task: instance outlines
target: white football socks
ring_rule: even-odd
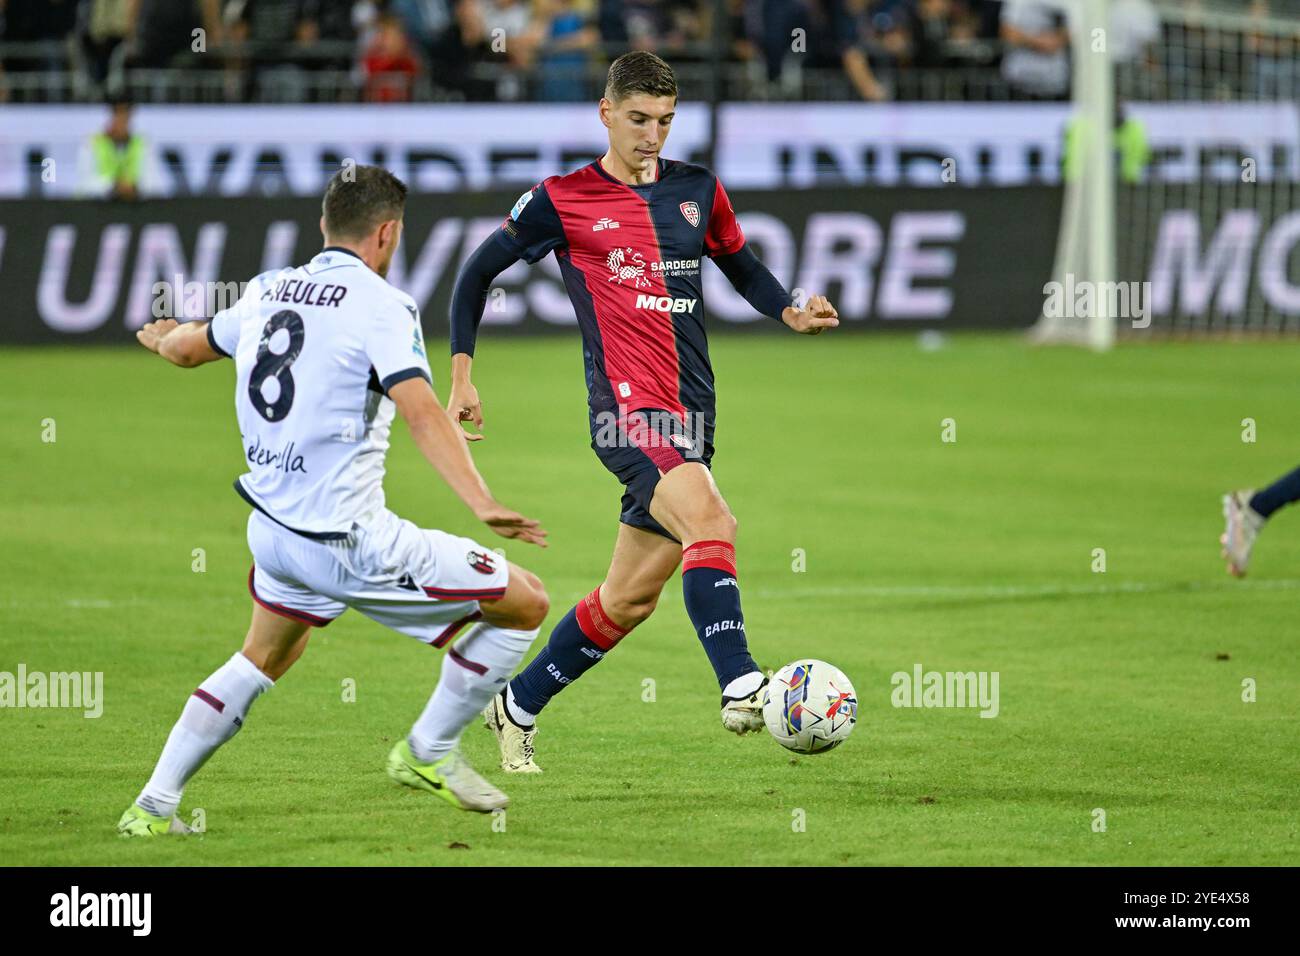
[[[188,781],[215,751],[238,732],[251,705],[258,696],[274,686],[274,682],[241,653],[236,653],[224,665],[205,680],[188,700],[179,719],[171,730],[152,776],[135,802],[145,811],[156,816],[171,817],[179,805],[184,787]]]
[[[440,759],[455,749],[463,730],[487,705],[509,678],[538,634],[540,629],[525,631],[501,628],[480,622],[448,648],[437,687],[408,736],[408,742],[415,758],[426,764]]]
[[[537,715],[525,710],[517,703],[511,686],[507,684],[505,704],[508,716],[516,725],[526,729],[535,723]]]
[[[722,692],[722,696],[732,699],[738,699],[750,696],[761,686],[764,676],[761,671],[753,671],[736,678],[729,682]]]

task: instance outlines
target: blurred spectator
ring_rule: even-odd
[[[313,4],[310,10],[303,0],[230,0],[225,9],[225,22],[229,39],[243,47],[232,60],[235,69],[243,74],[255,98],[260,101],[298,102],[307,99],[307,86],[303,71],[303,60],[297,55],[309,50],[319,37],[319,24],[312,18],[319,4]]]
[[[1289,21],[1290,30],[1258,29],[1247,37],[1247,48],[1254,56],[1250,92],[1255,99],[1268,101],[1300,98],[1300,26],[1292,17]],[[1268,0],[1252,0],[1250,11],[1251,19],[1258,21],[1270,20],[1276,15]]]
[[[359,27],[374,16],[373,3],[354,0],[302,0],[302,18],[308,25],[304,39],[352,42],[356,40]]]
[[[1138,183],[1150,162],[1151,152],[1144,124],[1128,113],[1117,89],[1114,95],[1114,126],[1111,141],[1116,154],[1115,172],[1120,181],[1127,184]],[[1062,154],[1062,177],[1068,183],[1079,179],[1085,164],[1091,136],[1091,118],[1077,112],[1067,123]]]
[[[1000,23],[1003,0],[966,0],[975,28],[975,33],[978,38],[991,39],[998,39],[1000,32]]]
[[[750,31],[746,14],[747,8],[753,7],[748,0],[727,0],[726,7],[727,20],[726,29],[730,42],[727,52],[727,61],[735,63],[747,63],[757,60],[759,51],[752,38],[757,31]]]
[[[390,13],[379,17],[374,34],[362,58],[366,100],[373,102],[404,102],[410,100],[415,79],[421,69],[400,19]]]
[[[520,0],[478,0],[477,8],[487,34],[487,40],[490,52],[497,54],[504,53],[514,65],[530,65],[542,38],[540,25],[534,22],[530,6]]]
[[[177,56],[191,53],[196,45],[195,30],[201,30],[202,48],[209,51],[220,44],[223,38],[219,0],[132,0],[132,65],[151,67],[169,67]]]
[[[431,78],[438,86],[470,101],[479,101],[493,98],[495,87],[491,81],[476,75],[473,68],[485,57],[487,34],[476,0],[449,0],[447,9],[449,20],[443,25],[432,9],[441,0],[398,0],[397,9],[406,9],[418,3],[423,11],[418,16],[411,14],[417,32],[412,35],[420,39],[427,61],[435,65]]]
[[[480,38],[477,47],[470,47],[470,55],[480,62],[503,65],[508,69],[498,74],[490,98],[501,101],[520,100],[523,94],[522,75],[532,69],[544,38],[545,25],[534,18],[530,7],[520,0],[477,0],[465,15],[467,20],[478,22],[470,29]]]
[[[438,60],[431,56],[438,44],[444,40],[453,24],[453,9],[456,4],[451,0],[389,0],[388,11],[400,18],[409,37],[433,63]]]
[[[1129,95],[1144,99],[1154,98],[1159,82],[1156,45],[1161,38],[1161,26],[1158,12],[1151,0],[1112,0],[1109,17],[1108,51],[1116,68],[1116,86]]]
[[[815,69],[838,69],[844,72],[857,96],[865,100],[877,102],[887,100],[889,94],[875,76],[867,50],[872,41],[871,8],[866,0],[809,0],[805,3],[808,54],[806,66]],[[892,29],[892,21],[880,24]]]
[[[45,42],[50,48],[44,52],[34,51],[27,55],[6,57],[4,68],[13,72],[58,70],[65,66],[65,53],[61,42],[73,33],[76,22],[78,0],[0,0],[0,40],[8,42],[36,43]]]
[[[1134,64],[1148,61],[1151,56],[1151,47],[1160,39],[1160,19],[1152,0],[1112,0],[1109,15],[1108,53],[1115,64]]]
[[[545,101],[580,101],[588,97],[586,77],[591,52],[599,40],[599,31],[590,23],[588,13],[580,9],[576,0],[546,0],[539,5],[545,32],[545,43],[539,66],[542,77],[540,98]]]
[[[299,39],[305,48],[314,50],[321,44],[328,44],[332,51],[336,46],[340,52],[313,56],[305,65],[310,69],[348,69],[354,60],[359,31],[369,24],[375,15],[373,3],[353,0],[302,0],[300,19]]]
[[[131,105],[124,101],[111,103],[109,121],[104,131],[93,135],[83,145],[79,155],[77,192],[80,196],[133,201],[152,190],[156,178],[150,164],[150,155],[147,142],[143,136],[131,131]]]
[[[82,68],[93,90],[97,92],[110,84],[115,89],[120,86],[120,76],[109,84],[110,73],[118,74],[126,50],[125,43],[131,31],[131,7],[133,0],[86,0],[81,5],[77,36]]]
[[[655,52],[671,60],[675,58],[679,61],[686,55],[691,44],[706,39],[704,34],[705,20],[700,13],[700,4],[686,0],[628,0],[622,3],[608,3],[601,1],[599,19],[602,38],[608,44]]]
[[[797,68],[800,64],[796,58],[819,52],[815,38],[804,35],[802,48],[795,45],[795,29],[804,29],[808,34],[806,5],[798,0],[752,0],[747,5],[746,25],[748,34],[754,38],[761,53],[768,84],[776,83],[791,66]]]
[[[1002,74],[1011,89],[1012,98],[1054,100],[1068,99],[1070,87],[1070,58],[1068,25],[1065,10],[1052,0],[1004,0],[1001,21],[1001,36],[1006,45],[1002,63]]]
[[[596,23],[603,43],[611,47],[626,47],[629,39],[626,20],[623,13],[624,3],[620,0],[597,0]]]
[[[926,69],[946,68],[960,65],[964,60],[959,51],[959,45],[967,44],[979,35],[979,20],[964,0],[916,0],[910,16],[909,60],[910,66]]]
[[[912,0],[846,0],[847,9],[852,18],[858,44],[875,68],[886,67],[896,69],[906,64],[909,58],[911,42],[911,21],[914,15]]]

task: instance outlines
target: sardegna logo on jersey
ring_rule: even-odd
[[[621,286],[625,281],[631,281],[637,287],[646,287],[650,285],[650,279],[645,275],[646,263],[641,253],[629,246],[614,249],[608,254],[606,263],[612,274],[607,281],[616,282]]]

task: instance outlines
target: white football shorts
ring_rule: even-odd
[[[478,602],[499,599],[507,589],[508,561],[472,539],[420,527],[385,510],[358,523],[347,537],[335,540],[317,540],[300,535],[255,510],[249,516],[247,536],[254,563],[248,579],[253,600],[271,612],[318,627],[324,627],[350,607],[385,626],[439,648],[452,640],[462,628],[483,616]]]

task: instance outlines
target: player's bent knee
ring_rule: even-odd
[[[696,541],[707,540],[719,540],[735,543],[738,525],[737,519],[724,505],[699,513],[687,524],[686,533],[683,543],[688,545]]]
[[[626,630],[631,630],[649,618],[657,606],[658,595],[646,597],[626,597],[602,594],[602,605],[605,612],[617,626]]]
[[[532,630],[540,627],[549,612],[550,606],[549,597],[540,578],[530,572],[511,564],[510,582],[505,595],[496,601],[481,602],[485,620],[500,627],[523,630]]]
[[[540,628],[550,611],[550,601],[547,593],[539,578],[536,585],[532,592],[527,618],[528,622],[522,625],[522,629],[529,629]]]

